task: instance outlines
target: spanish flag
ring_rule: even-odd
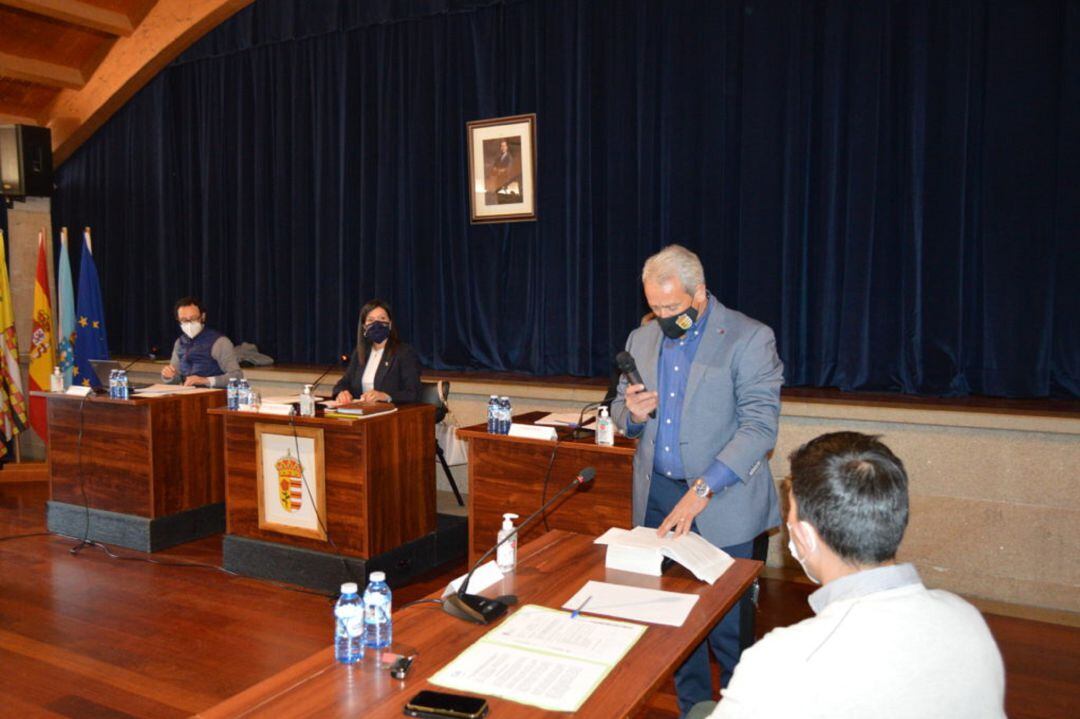
[[[50,389],[50,376],[55,365],[52,313],[49,284],[50,271],[45,243],[45,233],[42,229],[39,233],[39,246],[34,294],[29,371],[29,386],[31,391],[45,391]],[[45,397],[31,396],[30,403],[30,423],[41,439],[47,443],[47,418]]]
[[[27,426],[26,406],[21,383],[21,372],[18,361],[18,346],[14,321],[14,314],[6,258],[6,250],[2,231],[0,234],[0,439],[4,443],[0,448],[0,458],[9,452],[7,445]]]

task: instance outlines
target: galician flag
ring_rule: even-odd
[[[0,458],[8,453],[7,443],[27,427],[26,405],[21,383],[21,372],[18,362],[18,345],[15,328],[13,307],[6,258],[6,250],[2,231],[0,231],[0,430],[4,444],[0,449]]]
[[[92,253],[90,229],[86,228],[84,232],[84,242],[81,254],[76,317],[75,364],[73,382],[83,386],[99,386],[100,383],[90,363],[90,359],[109,359],[107,345],[103,306],[98,276]]]
[[[72,385],[74,362],[74,344],[76,336],[75,298],[69,256],[67,227],[61,229],[61,250],[58,266],[58,334],[57,353],[58,364],[65,377],[65,386]]]
[[[32,329],[29,369],[29,386],[31,391],[47,391],[50,387],[50,378],[55,362],[51,299],[49,288],[50,271],[45,243],[45,230],[40,230],[39,235],[39,243],[33,306]],[[47,443],[47,415],[46,398],[39,396],[30,396],[30,424],[41,439]]]

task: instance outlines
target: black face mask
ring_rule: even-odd
[[[364,331],[364,335],[371,343],[378,344],[388,339],[390,332],[390,327],[388,323],[376,321],[368,325]]]
[[[659,318],[657,320],[662,331],[668,338],[677,339],[681,337],[692,327],[698,316],[697,310],[692,305],[679,314],[671,317]]]

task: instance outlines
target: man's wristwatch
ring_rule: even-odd
[[[703,478],[697,478],[691,487],[696,495],[704,499],[709,499],[713,493]]]

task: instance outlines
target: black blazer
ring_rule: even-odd
[[[388,349],[384,353],[374,379],[374,389],[389,394],[393,403],[417,402],[421,391],[420,366],[417,354],[409,345],[399,342],[392,352]],[[342,378],[333,388],[333,398],[344,390],[348,389],[355,398],[363,394],[362,379],[367,360],[366,356],[362,362],[358,354],[358,350],[354,349],[345,373]]]

